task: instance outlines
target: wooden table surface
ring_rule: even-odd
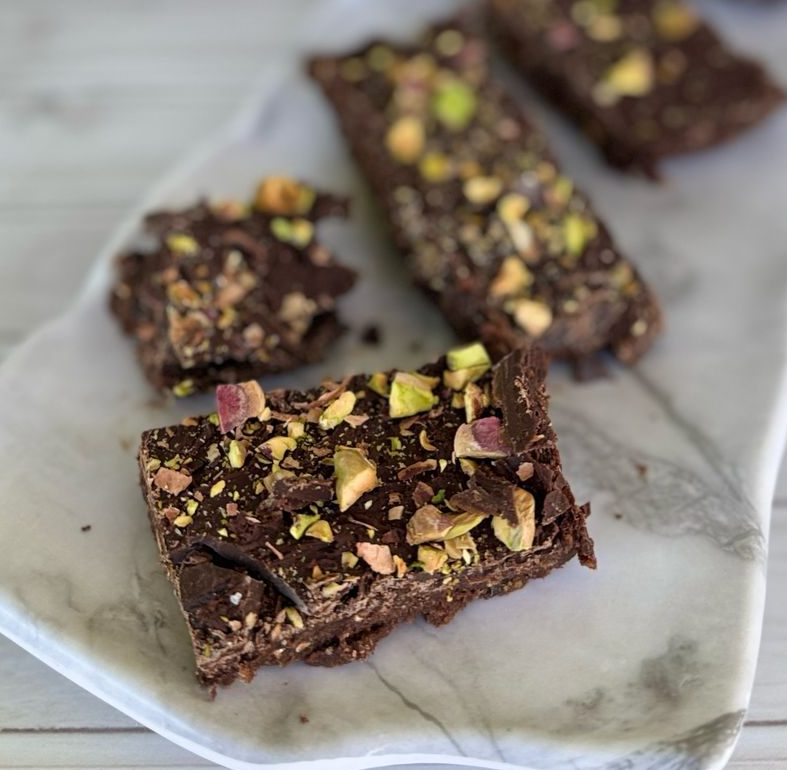
[[[127,210],[187,147],[218,129],[232,113],[269,58],[290,45],[305,13],[319,0],[43,0],[0,0],[0,354],[64,308],[73,296],[98,251]],[[54,672],[0,636],[0,768],[188,768],[210,766],[145,729]],[[749,716],[731,767],[787,769],[787,471],[782,473],[774,509],[767,607],[758,673]]]

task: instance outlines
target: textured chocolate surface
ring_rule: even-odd
[[[574,117],[614,165],[635,168],[657,177],[657,162],[664,157],[706,148],[738,135],[764,118],[783,103],[783,94],[759,64],[735,53],[686,4],[672,0],[486,0],[493,29],[514,62],[545,95]]]
[[[335,665],[366,657],[396,625],[422,614],[435,625],[447,622],[473,598],[497,596],[544,575],[578,554],[583,563],[594,567],[593,547],[584,523],[590,508],[577,505],[563,476],[544,391],[545,357],[537,351],[513,353],[490,370],[487,356],[467,358],[482,349],[476,345],[418,372],[356,376],[306,392],[271,391],[263,404],[257,383],[219,389],[219,415],[188,419],[181,424],[144,433],[139,457],[143,488],[162,560],[179,598],[191,633],[201,682],[228,684],[238,677],[249,679],[258,666],[302,660],[317,665]]]
[[[324,216],[345,216],[346,202],[287,179],[270,178],[261,184],[253,204],[233,202],[214,205],[202,202],[187,210],[153,213],[145,219],[145,233],[154,240],[152,248],[123,255],[118,262],[119,278],[112,291],[111,306],[126,332],[136,337],[139,357],[147,377],[156,388],[184,395],[209,388],[218,382],[232,382],[292,368],[321,358],[342,329],[335,312],[336,299],[351,288],[356,276],[353,271],[336,263],[330,253],[314,239],[314,223]]]
[[[482,338],[495,357],[535,341],[552,355],[580,360],[608,348],[623,361],[634,362],[648,349],[662,324],[656,299],[631,264],[621,255],[587,199],[558,168],[542,136],[490,74],[485,43],[465,29],[450,25],[430,30],[417,46],[405,47],[380,42],[347,56],[315,58],[310,71],[333,105],[352,150],[382,206],[398,246],[407,255],[416,281],[433,295],[452,326],[466,339]]]

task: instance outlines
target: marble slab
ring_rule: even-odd
[[[517,90],[548,127],[566,167],[589,190],[615,233],[662,295],[670,324],[664,338],[636,371],[613,368],[609,379],[578,386],[558,367],[551,375],[553,410],[568,470],[580,497],[593,499],[592,533],[598,543],[599,569],[595,574],[573,565],[517,593],[471,606],[442,630],[419,622],[392,633],[369,661],[327,670],[298,666],[260,672],[253,683],[222,690],[212,702],[196,683],[186,630],[160,566],[137,484],[134,456],[140,430],[211,408],[205,397],[174,404],[155,399],[105,307],[111,255],[132,236],[143,209],[191,201],[197,194],[244,195],[262,173],[285,170],[353,195],[355,212],[349,224],[326,223],[322,236],[365,276],[342,306],[352,330],[325,363],[264,384],[307,386],[327,374],[419,364],[455,341],[439,314],[409,283],[320,97],[288,61],[267,71],[266,84],[222,134],[170,174],[129,218],[102,255],[72,310],[19,347],[0,368],[0,542],[0,631],[88,690],[180,745],[229,768],[352,770],[425,762],[491,768],[531,767],[546,770],[722,768],[740,730],[751,689],[763,610],[770,501],[787,427],[787,215],[787,110],[731,146],[666,166],[667,183],[658,186],[604,169],[588,145],[523,89]],[[393,0],[325,0],[320,16],[304,33],[304,44],[343,45],[377,31],[405,36],[424,19],[454,7],[446,0],[404,5]],[[756,48],[787,83],[786,13],[735,9],[717,13],[742,47]],[[384,330],[382,347],[363,347],[357,331],[372,320]]]

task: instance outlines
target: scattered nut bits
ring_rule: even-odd
[[[457,458],[494,459],[508,457],[511,453],[511,448],[504,436],[502,424],[499,418],[492,416],[476,420],[471,423],[459,426],[455,435],[454,444],[454,451]]]
[[[514,509],[517,521],[516,525],[512,525],[507,519],[501,516],[492,516],[492,522],[493,530],[497,538],[511,551],[518,552],[529,549],[533,544],[535,536],[535,499],[531,493],[519,487],[511,487],[514,504]]]
[[[406,417],[431,410],[439,400],[432,391],[439,382],[439,378],[432,378],[413,372],[395,372],[391,386],[389,400],[389,417],[398,418]]]
[[[265,179],[260,183],[255,194],[254,205],[256,209],[266,214],[285,215],[303,215],[309,212],[312,207],[316,197],[314,190],[289,177],[279,176],[273,176]]]
[[[336,479],[336,495],[340,511],[345,511],[357,501],[362,495],[378,486],[379,482],[377,475],[376,466],[361,449],[350,447],[338,446],[334,453],[334,471]]]

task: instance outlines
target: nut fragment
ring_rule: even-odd
[[[343,568],[350,569],[355,567],[358,563],[359,559],[356,555],[349,551],[344,551],[341,556],[341,563]]]
[[[377,372],[370,376],[367,385],[372,391],[384,397],[388,397],[389,393],[389,388],[387,375],[383,372]]]
[[[266,402],[265,395],[259,384],[255,381],[248,381],[243,383],[217,386],[216,391],[217,410],[219,418],[219,426],[222,433],[226,433],[243,424],[250,418],[263,418]]]
[[[254,206],[260,211],[267,214],[286,215],[302,215],[308,213],[314,203],[316,195],[313,189],[291,178],[283,176],[272,176],[263,180],[257,188],[254,200]]]
[[[469,383],[466,387],[463,393],[466,422],[471,423],[480,418],[481,414],[488,404],[488,400],[483,390],[474,383]]]
[[[539,338],[548,330],[552,323],[553,319],[552,311],[548,304],[540,300],[520,299],[515,301],[512,306],[513,314],[516,324],[532,337]]]
[[[494,535],[510,550],[516,552],[524,551],[532,547],[535,536],[535,500],[532,494],[526,490],[517,487],[512,489],[513,507],[517,521],[516,525],[512,525],[507,519],[501,516],[492,516],[492,524]]]
[[[343,446],[335,448],[334,457],[334,471],[336,479],[336,494],[340,511],[345,511],[357,501],[362,495],[378,486],[379,482],[377,475],[376,466],[361,449]]]
[[[182,514],[178,516],[173,520],[174,526],[181,528],[185,527],[192,523],[193,519],[190,515],[186,514]]]
[[[419,413],[428,411],[438,402],[438,398],[433,394],[432,389],[439,383],[439,379],[428,377],[412,372],[396,372],[392,381],[389,398],[389,417],[394,418],[399,418],[411,416]]]
[[[294,515],[293,519],[293,523],[289,530],[292,537],[298,540],[314,525],[320,520],[320,514],[309,514],[299,513]]]
[[[386,545],[378,545],[367,542],[360,542],[356,544],[356,552],[358,556],[366,562],[373,571],[379,574],[388,575],[393,574],[396,569],[390,548]]]
[[[448,556],[445,551],[430,545],[420,545],[417,554],[417,559],[424,571],[430,574],[433,574],[441,569],[445,565],[448,560]]]
[[[164,467],[159,467],[151,482],[156,486],[171,494],[175,495],[179,494],[187,488],[192,483],[192,478],[190,475]]]
[[[319,418],[319,427],[325,430],[332,430],[342,423],[347,416],[351,414],[356,403],[356,395],[351,391],[346,391],[328,405]]]
[[[228,453],[228,458],[231,468],[240,468],[244,465],[247,454],[247,449],[245,444],[233,439],[230,443]]]
[[[407,542],[411,545],[415,545],[459,537],[470,531],[484,519],[485,515],[467,513],[455,514],[447,514],[440,511],[436,506],[430,504],[420,507],[407,523]]]
[[[454,452],[457,458],[495,459],[509,456],[512,450],[504,435],[502,424],[498,417],[491,416],[475,420],[471,423],[459,426],[454,439]]]
[[[597,224],[591,219],[574,214],[568,214],[563,221],[563,235],[566,247],[570,255],[577,257],[582,255],[585,250],[587,245],[597,234]]]
[[[460,536],[448,539],[443,543],[446,553],[450,559],[455,560],[461,559],[466,560],[466,554],[471,554],[477,552],[477,547],[475,541],[470,533],[466,533]]]
[[[260,447],[263,452],[268,455],[274,460],[281,461],[288,451],[294,450],[297,446],[297,440],[289,436],[275,436],[261,443]]]
[[[533,284],[534,278],[532,273],[519,257],[512,256],[504,258],[498,272],[489,287],[489,294],[493,297],[508,297],[520,295]]]
[[[311,221],[303,218],[299,218],[289,219],[280,217],[276,217],[270,222],[271,231],[276,238],[281,241],[302,248],[308,245],[311,241],[314,235],[314,226]]]
[[[692,35],[698,28],[700,24],[700,19],[696,12],[682,2],[675,0],[663,0],[657,3],[653,11],[653,22],[656,30],[661,37],[670,41],[680,41]]]
[[[165,240],[167,247],[176,254],[185,256],[195,254],[199,249],[199,244],[192,236],[185,234],[174,233],[167,236]]]
[[[404,512],[404,506],[400,505],[392,506],[388,511],[388,519],[392,521],[396,521],[401,520]]]
[[[304,623],[300,614],[296,608],[291,606],[287,606],[284,611],[286,618],[294,627],[300,630],[304,628]]]
[[[386,134],[385,143],[387,149],[394,159],[404,164],[412,164],[419,158],[423,151],[425,144],[425,129],[421,120],[414,116],[408,115],[399,118],[391,125]]]
[[[439,84],[432,98],[431,108],[436,118],[449,129],[455,131],[460,131],[466,128],[475,115],[477,107],[476,95],[470,86],[458,78],[454,77],[447,77]]]
[[[330,525],[327,521],[320,519],[307,528],[305,535],[319,540],[326,543],[332,543],[334,539],[333,533]]]
[[[502,190],[503,184],[499,178],[488,176],[478,176],[467,180],[463,186],[463,192],[468,201],[476,205],[482,206],[491,203],[498,198]]]
[[[487,369],[491,367],[491,360],[487,351],[483,344],[479,342],[475,342],[449,350],[446,355],[446,361],[448,366],[451,371],[455,371],[475,367],[485,366]]]
[[[652,55],[644,48],[634,48],[626,54],[609,68],[594,88],[593,93],[594,101],[603,106],[613,106],[623,97],[641,97],[650,92],[653,86],[655,73]]]

